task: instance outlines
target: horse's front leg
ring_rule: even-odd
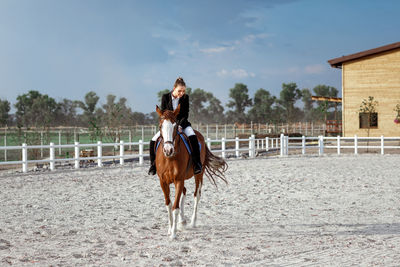
[[[168,229],[168,234],[171,234],[172,224],[173,224],[172,215],[172,204],[170,200],[170,188],[169,184],[165,183],[160,180],[161,187],[163,191],[165,199],[166,208],[168,213],[168,222],[169,220]]]
[[[174,204],[172,208],[173,218],[173,222],[172,226],[171,235],[170,234],[171,239],[175,239],[176,237],[177,225],[178,221],[178,217],[180,213],[180,209],[179,207],[181,196],[183,192],[184,185],[184,181],[183,180],[175,183],[175,199]]]

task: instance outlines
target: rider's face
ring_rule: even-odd
[[[178,98],[182,97],[185,93],[186,91],[186,87],[181,85],[178,85],[178,86],[174,88],[173,93],[174,97]]]

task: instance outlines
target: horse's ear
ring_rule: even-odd
[[[174,111],[174,113],[175,119],[177,117],[180,111],[180,105],[179,103],[177,107]]]
[[[158,105],[156,105],[156,110],[157,114],[161,117],[162,116],[162,112],[160,108],[159,109]]]

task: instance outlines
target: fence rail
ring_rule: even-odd
[[[393,149],[395,150],[400,149],[400,137],[386,137],[382,136],[378,137],[360,137],[356,135],[353,137],[343,137],[339,136],[335,137],[326,137],[322,136],[314,137],[289,137],[282,134],[280,138],[281,144],[280,155],[282,156],[289,155],[289,150],[292,149],[292,151],[297,152],[301,150],[301,154],[306,154],[308,150],[317,149],[319,155],[323,155],[325,153],[325,149],[335,149],[337,154],[340,155],[345,150],[349,151],[349,149],[354,151],[354,154],[358,154],[363,149],[372,150],[374,149],[380,151],[380,154],[384,155],[386,149]]]
[[[245,154],[252,159],[262,152],[270,153],[276,152],[282,156],[288,156],[290,151],[295,154],[307,154],[316,150],[315,154],[322,155],[329,149],[334,149],[339,156],[345,150],[351,150],[355,154],[360,153],[362,149],[378,149],[383,156],[386,149],[400,149],[400,137],[358,137],[357,135],[353,137],[326,137],[322,136],[314,137],[289,137],[281,134],[280,138],[255,138],[254,134],[247,138],[237,138],[206,139],[206,144],[212,152],[220,154],[224,158],[231,157],[240,157]],[[103,143],[99,140],[97,143],[85,144],[78,143],[58,145],[51,143],[48,145],[35,145],[29,146],[25,143],[20,146],[0,146],[0,150],[18,150],[22,160],[10,161],[0,161],[0,166],[7,165],[21,165],[23,172],[28,172],[29,168],[29,164],[48,163],[50,170],[56,170],[56,163],[66,162],[73,163],[74,169],[79,169],[83,161],[97,161],[97,166],[102,167],[105,160],[118,160],[120,165],[124,165],[126,159],[138,159],[139,166],[144,163],[144,158],[150,155],[144,152],[146,143],[139,139],[139,142],[135,142]],[[28,159],[28,151],[34,149],[40,149],[49,150],[49,157],[40,159]],[[55,151],[60,148],[73,148],[74,154],[73,158],[57,158]],[[80,155],[82,148],[93,148],[93,152],[97,150],[96,156],[82,157]],[[103,155],[103,148],[112,146],[120,152],[116,155]],[[125,153],[129,146],[138,146],[137,153]]]

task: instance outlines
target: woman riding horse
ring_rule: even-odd
[[[174,111],[180,104],[180,110],[177,116],[178,131],[183,132],[188,136],[191,145],[192,151],[192,158],[194,169],[194,174],[198,174],[202,172],[202,165],[200,159],[200,152],[199,148],[198,139],[188,119],[189,113],[189,97],[186,93],[186,85],[183,78],[179,77],[175,82],[174,86],[172,91],[162,96],[161,111],[169,110]],[[160,132],[159,130],[150,142],[150,157],[151,165],[149,171],[149,175],[155,175],[156,173],[155,159],[156,155],[155,150],[155,144],[157,140],[160,136]]]

